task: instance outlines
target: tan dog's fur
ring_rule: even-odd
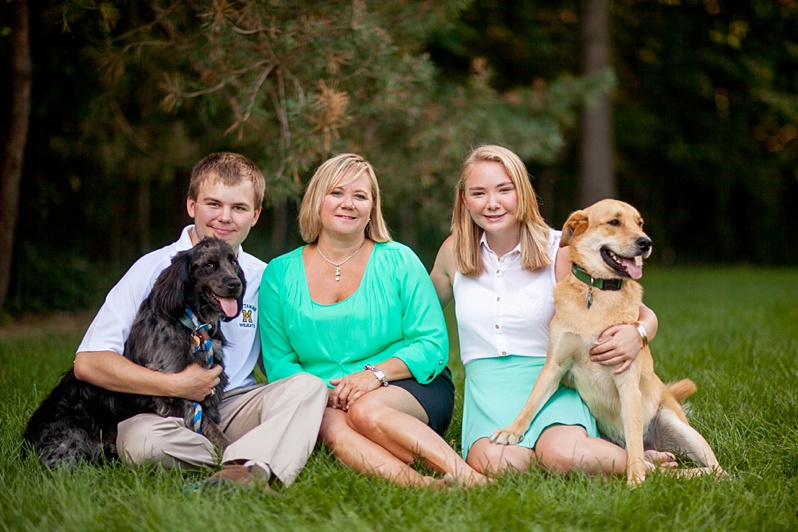
[[[648,347],[643,348],[629,368],[621,374],[613,374],[613,368],[589,361],[589,352],[602,332],[612,325],[636,323],[643,294],[641,285],[630,278],[622,266],[614,268],[602,256],[602,249],[634,261],[637,257],[646,258],[651,254],[651,241],[642,230],[642,218],[632,206],[616,200],[603,200],[570,216],[564,225],[561,246],[569,245],[571,262],[579,265],[594,279],[626,278],[623,287],[616,291],[592,289],[593,301],[589,309],[586,300],[588,286],[570,273],[557,283],[554,293],[556,311],[550,327],[550,341],[545,364],[524,407],[512,424],[493,433],[491,441],[502,444],[514,444],[521,440],[537,413],[556,390],[560,381],[577,390],[596,419],[601,434],[627,449],[627,482],[634,487],[645,479],[647,468],[644,459],[644,448],[680,453],[704,466],[706,471],[722,472],[713,451],[703,437],[689,424],[679,402],[696,390],[694,383],[688,379],[666,386],[655,373],[652,356]]]

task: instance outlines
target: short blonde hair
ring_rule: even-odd
[[[455,192],[454,207],[451,229],[454,239],[456,267],[462,274],[472,278],[480,276],[485,267],[481,258],[480,241],[483,231],[474,221],[464,203],[465,186],[466,181],[477,164],[483,162],[494,162],[500,164],[513,184],[517,193],[518,201],[517,219],[520,224],[521,259],[523,267],[529,270],[534,270],[552,263],[552,259],[549,249],[549,237],[550,229],[540,213],[537,199],[525,166],[519,157],[509,149],[495,145],[483,145],[472,150],[463,163]]]
[[[371,191],[373,198],[370,220],[364,231],[366,237],[376,242],[386,242],[391,240],[390,233],[384,220],[381,208],[380,191],[375,172],[371,164],[358,154],[346,153],[331,157],[318,168],[309,182],[301,204],[299,215],[299,224],[301,236],[305,242],[312,244],[317,241],[321,230],[320,208],[325,196],[336,187],[346,185],[356,180],[362,175],[367,175],[371,184]]]
[[[221,183],[226,186],[236,186],[243,182],[248,181],[252,183],[254,192],[255,210],[262,208],[265,192],[265,179],[259,168],[248,158],[240,154],[229,152],[219,152],[210,154],[197,163],[192,170],[188,192],[188,196],[197,202],[201,186],[210,180]]]

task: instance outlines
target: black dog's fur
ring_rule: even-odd
[[[195,350],[195,332],[180,321],[189,307],[202,324],[211,323],[209,334],[212,343],[214,364],[224,365],[222,350],[225,341],[220,328],[221,320],[228,321],[240,313],[246,282],[233,250],[228,244],[218,238],[208,238],[173,258],[170,266],[159,275],[150,294],[141,304],[124,349],[124,356],[137,364],[166,373],[178,373],[193,363],[206,366],[207,353]],[[147,396],[109,391],[77,379],[71,368],[31,417],[23,436],[29,450],[35,450],[47,466],[52,467],[62,462],[72,465],[79,460],[96,460],[116,457],[117,423],[140,413],[152,413],[183,418],[190,429],[193,424],[194,402],[185,399]],[[228,442],[216,424],[220,421],[218,408],[228,379],[223,371],[214,392],[199,403],[203,406],[202,433],[216,444],[224,447]],[[237,314],[225,315],[218,298],[235,299]]]

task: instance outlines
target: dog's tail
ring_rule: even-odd
[[[697,388],[694,382],[689,379],[684,379],[673,383],[668,383],[667,387],[676,400],[676,401],[680,403],[689,396],[696,392]]]

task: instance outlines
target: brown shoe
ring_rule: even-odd
[[[212,475],[205,483],[207,487],[235,484],[245,488],[257,486],[269,491],[273,491],[269,484],[269,475],[260,467],[253,465],[248,466],[240,465],[227,465],[221,470]]]

